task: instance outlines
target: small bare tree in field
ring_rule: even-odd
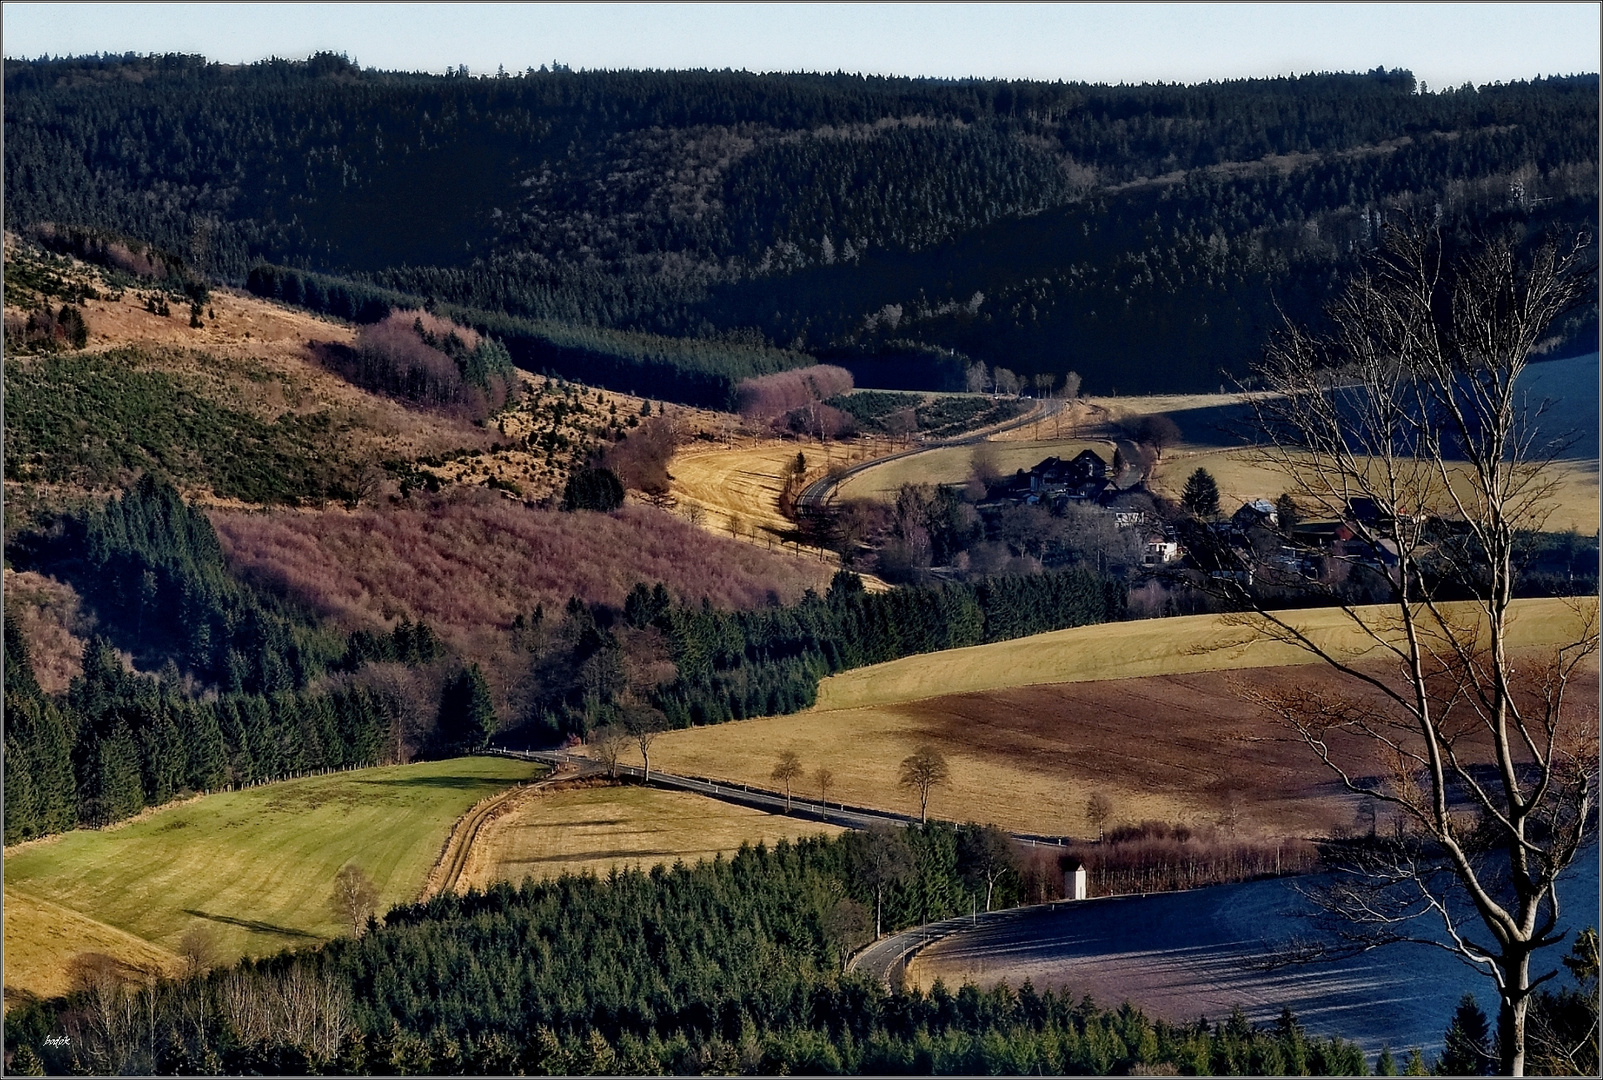
[[[646,706],[632,706],[626,709],[624,726],[629,735],[634,741],[643,761],[643,779],[650,781],[650,769],[649,754],[651,745],[664,729],[664,718],[662,713],[656,709]]]
[[[366,873],[354,864],[347,864],[336,874],[333,892],[330,901],[330,909],[336,918],[351,925],[353,935],[360,937],[370,916],[374,913],[378,897],[378,889]]]
[[[899,782],[901,787],[914,790],[919,796],[922,823],[927,823],[927,813],[929,798],[933,788],[948,783],[950,776],[950,770],[944,755],[931,744],[923,744],[900,763]]]
[[[629,733],[619,726],[609,724],[598,728],[592,733],[590,741],[591,751],[598,762],[606,766],[610,777],[616,778],[618,761],[629,738]]]
[[[771,773],[771,778],[781,783],[784,788],[786,799],[786,813],[790,812],[792,804],[792,784],[803,775],[803,768],[798,754],[792,750],[785,750],[780,753],[778,760]]]
[[[1106,825],[1111,817],[1112,809],[1111,801],[1102,793],[1093,793],[1087,800],[1086,809],[1087,820],[1097,831],[1099,841],[1104,838]]]
[[[1357,607],[1350,594],[1262,564],[1254,587],[1235,574],[1223,587],[1254,632],[1305,649],[1366,692],[1335,695],[1314,690],[1254,693],[1347,789],[1390,808],[1399,826],[1392,836],[1337,847],[1343,872],[1321,901],[1356,948],[1409,940],[1447,948],[1492,978],[1499,997],[1498,1044],[1504,1074],[1524,1074],[1525,1019],[1533,990],[1557,971],[1532,976],[1532,959],[1561,940],[1556,880],[1596,832],[1598,745],[1596,715],[1567,697],[1572,678],[1596,661],[1597,601],[1576,600],[1564,643],[1541,656],[1516,654],[1508,645],[1525,535],[1540,528],[1553,502],[1552,460],[1563,448],[1563,433],[1543,429],[1544,404],[1525,400],[1519,377],[1558,319],[1596,296],[1595,254],[1589,237],[1542,244],[1526,255],[1501,240],[1458,254],[1435,228],[1408,222],[1389,229],[1384,249],[1330,309],[1330,331],[1322,336],[1291,327],[1273,346],[1257,375],[1267,393],[1251,398],[1266,461],[1292,477],[1291,496],[1313,516],[1344,520],[1357,536],[1340,558],[1385,604]],[[1371,662],[1355,665],[1298,629],[1295,618],[1264,603],[1265,583],[1314,592],[1371,645]]]
[[[186,929],[179,942],[178,954],[183,963],[183,972],[186,977],[196,977],[211,969],[218,961],[219,951],[215,933],[209,926],[196,922]]]
[[[812,781],[819,788],[820,796],[820,808],[827,819],[827,796],[829,789],[833,786],[834,776],[832,770],[821,766],[813,774]]]

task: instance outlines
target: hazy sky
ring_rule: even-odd
[[[987,76],[1115,82],[1184,81],[1403,66],[1434,87],[1599,71],[1599,8],[1597,4],[842,5],[106,4],[4,4],[4,55],[15,57],[110,52],[189,52],[226,62],[248,62],[274,55],[299,59],[321,49],[345,53],[369,68],[439,71],[465,63],[473,73],[523,69],[556,60],[575,68],[741,68],[759,71],[845,71],[950,77]]]

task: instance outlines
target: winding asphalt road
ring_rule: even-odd
[[[1010,421],[958,437],[921,443],[913,448],[865,461],[833,475],[824,477],[809,484],[797,497],[795,503],[798,511],[816,512],[824,509],[833,497],[835,489],[845,480],[859,473],[883,464],[942,447],[975,445],[997,434],[1016,429],[1055,415],[1066,404],[1060,400],[1051,398],[1037,401],[1037,407]]]

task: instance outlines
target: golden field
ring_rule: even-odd
[[[507,811],[481,826],[458,884],[459,891],[474,885],[481,889],[492,883],[591,872],[603,876],[614,868],[643,868],[679,861],[691,863],[736,851],[744,843],[768,843],[821,834],[836,835],[842,827],[766,813],[685,792],[611,784],[604,786],[532,789],[512,795]]]
[[[768,777],[779,751],[795,750],[808,774],[823,765],[836,776],[829,799],[905,813],[916,812],[916,800],[897,786],[899,762],[923,742],[937,745],[951,762],[952,783],[934,792],[929,812],[945,819],[990,821],[1017,832],[1089,836],[1083,807],[1091,791],[1111,796],[1119,819],[1212,822],[1233,802],[1250,828],[1300,836],[1351,821],[1350,801],[1332,788],[1307,751],[1241,696],[1240,687],[1328,685],[1346,694],[1352,687],[1290,646],[1268,642],[1220,617],[1202,616],[1084,627],[1013,641],[899,660],[825,679],[814,711],[667,733],[653,747],[653,768],[772,788]],[[1519,601],[1511,645],[1523,649],[1558,642],[1581,628],[1582,617],[1562,600]],[[1326,611],[1298,616],[1312,636],[1345,657],[1365,663],[1362,644]],[[1585,689],[1571,699],[1589,708]]]

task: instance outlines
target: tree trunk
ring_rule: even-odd
[[[1516,958],[1510,958],[1499,964],[1503,971],[1505,981],[1500,1003],[1498,1019],[1498,1048],[1501,1075],[1517,1077],[1525,1076],[1525,1026],[1529,1002],[1529,954],[1522,953]]]

